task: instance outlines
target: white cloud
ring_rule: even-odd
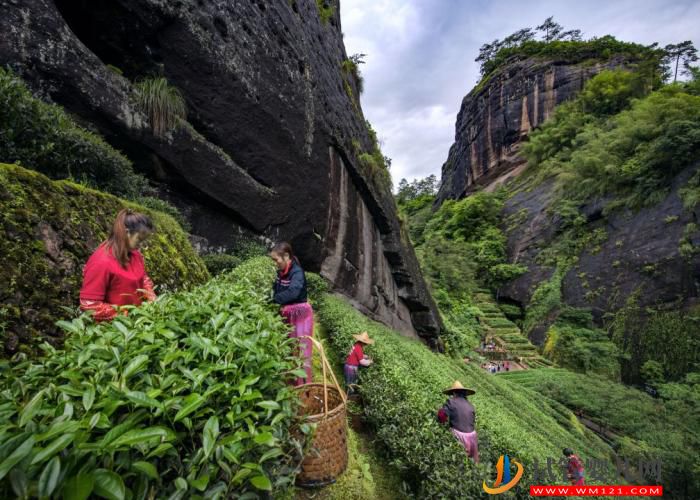
[[[434,174],[440,177],[440,169],[454,140],[454,125],[462,99],[478,80],[478,66],[474,61],[480,45],[495,38],[501,38],[524,26],[534,27],[550,15],[567,28],[582,28],[585,37],[611,34],[622,40],[648,44],[657,41],[662,45],[689,39],[700,45],[700,1],[670,2],[659,0],[621,0],[614,2],[601,1],[548,0],[540,2],[468,0],[341,0],[341,22],[348,54],[367,53],[366,62],[361,68],[365,81],[365,92],[362,97],[362,108],[383,142],[382,150],[392,159],[392,176],[396,185],[402,177],[411,179]]]

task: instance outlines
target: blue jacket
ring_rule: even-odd
[[[293,261],[286,275],[283,275],[283,271],[278,271],[276,280],[273,286],[273,301],[278,304],[283,305],[307,302],[307,289],[305,275],[303,270],[297,262]]]

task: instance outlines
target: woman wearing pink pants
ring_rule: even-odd
[[[310,338],[313,337],[313,310],[307,299],[307,290],[305,274],[293,252],[291,245],[287,242],[282,242],[276,244],[269,253],[278,268],[277,278],[273,286],[273,301],[281,306],[280,312],[286,322],[294,328],[290,336],[299,339],[299,353],[303,359],[306,378],[296,378],[295,385],[300,385],[312,382],[312,346]]]

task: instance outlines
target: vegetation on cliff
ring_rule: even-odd
[[[134,172],[131,162],[121,153],[112,148],[99,136],[78,125],[61,107],[45,103],[33,97],[22,81],[8,70],[0,67],[0,162],[15,163],[40,172],[54,179],[70,179],[113,194],[131,199],[137,198],[146,191],[147,183],[144,177]]]

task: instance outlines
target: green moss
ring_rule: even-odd
[[[105,239],[117,213],[121,208],[128,207],[148,214],[154,221],[157,232],[143,251],[148,271],[157,287],[157,293],[204,282],[210,276],[178,223],[168,215],[68,181],[52,181],[43,175],[14,165],[0,164],[0,254],[4,264],[0,273],[0,301],[5,312],[5,346],[7,351],[14,352],[22,345],[30,347],[43,340],[58,342],[61,338],[53,322],[69,313],[63,308],[76,308],[82,277],[82,268],[87,259],[101,241]]]

